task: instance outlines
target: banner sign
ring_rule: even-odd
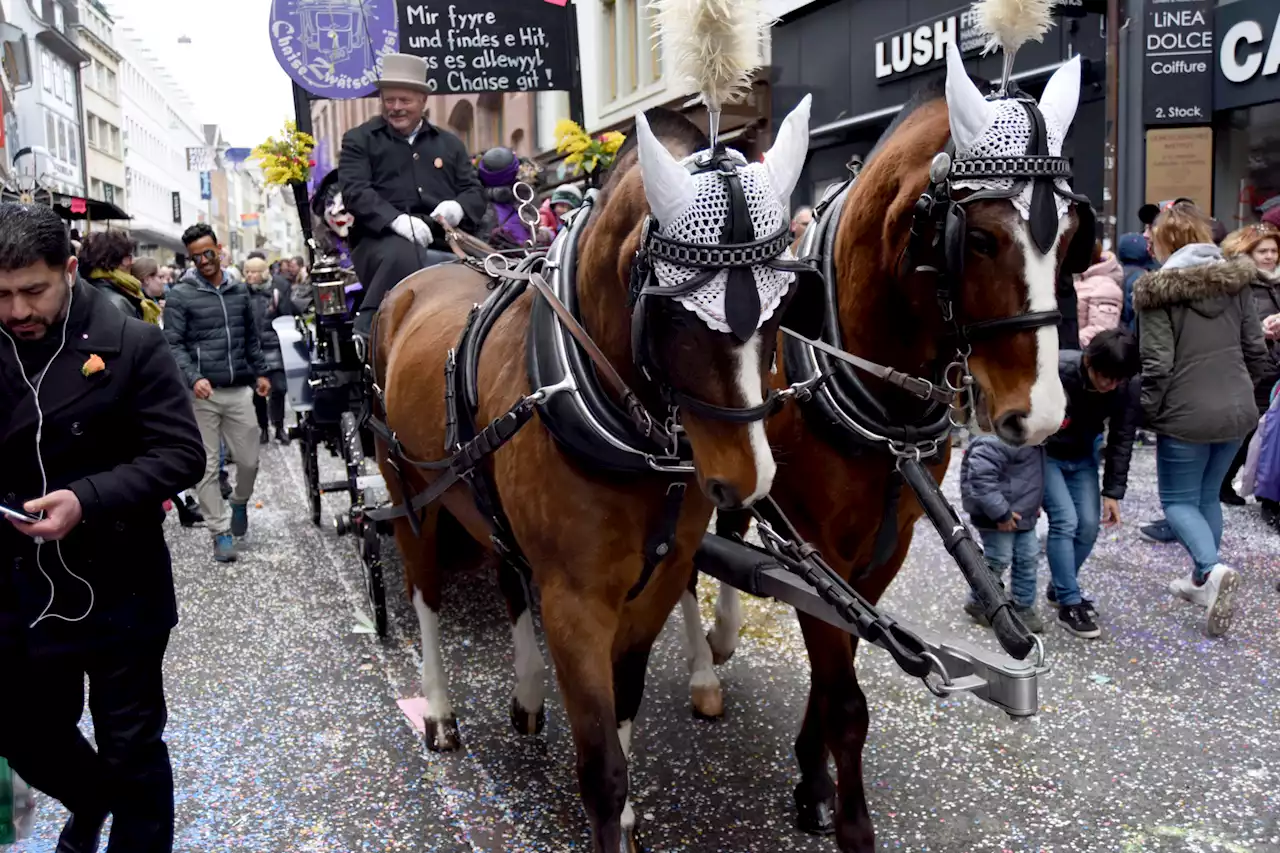
[[[432,91],[447,94],[568,90],[573,86],[573,57],[571,53],[571,27],[576,26],[575,7],[528,0],[468,0],[464,3],[420,3],[403,0],[400,5],[401,51],[423,57],[428,67],[427,82]]]
[[[1145,15],[1144,44],[1143,115],[1146,126],[1209,124],[1213,111],[1214,49],[1213,0],[1166,0],[1162,3],[1148,5]]]
[[[73,214],[80,214],[82,215],[87,213],[87,204],[86,199],[79,197],[73,197],[70,201],[70,212]]]
[[[1215,85],[1215,109],[1227,109],[1280,101],[1280,10],[1273,0],[1242,0],[1216,8],[1216,30],[1219,35],[1218,72]]]
[[[210,171],[216,168],[214,151],[206,147],[187,147],[186,154],[187,172],[201,172]]]
[[[207,171],[200,172],[200,196],[202,200],[210,200],[212,197],[212,191],[211,172]]]
[[[172,219],[175,224],[181,224],[182,220],[182,209],[181,196],[180,192],[175,191],[171,193]]]
[[[332,99],[348,99],[368,96],[375,91],[374,83],[378,77],[380,56],[398,51],[399,40],[395,0],[272,0],[269,20],[270,38],[277,61],[294,82],[314,96]]]
[[[259,226],[259,214],[255,212],[253,213],[244,213],[240,214],[240,219],[242,227],[249,228],[255,228]]]

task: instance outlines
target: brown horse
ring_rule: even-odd
[[[543,624],[577,749],[579,781],[596,851],[633,850],[635,817],[627,801],[629,745],[651,647],[690,577],[693,556],[715,506],[726,509],[747,506],[768,492],[775,469],[762,424],[769,368],[785,300],[759,307],[752,333],[740,336],[715,329],[690,308],[662,296],[672,269],[659,264],[634,313],[628,302],[632,266],[652,212],[651,231],[681,238],[680,226],[724,205],[725,167],[745,189],[769,187],[769,198],[758,197],[745,227],[757,244],[786,219],[785,202],[795,185],[807,146],[808,101],[791,117],[762,165],[731,157],[695,178],[690,164],[676,161],[707,147],[707,139],[688,119],[660,110],[641,116],[611,178],[590,208],[578,247],[576,287],[581,324],[628,385],[654,413],[667,401],[682,401],[680,416],[701,491],[692,488],[679,511],[671,546],[633,600],[629,594],[642,578],[647,538],[662,519],[673,482],[689,482],[688,473],[606,473],[567,453],[540,417],[533,419],[492,457],[489,475],[515,541],[540,589]],[[375,374],[384,394],[385,419],[407,458],[424,461],[446,458],[445,368],[472,310],[488,296],[489,277],[462,263],[421,270],[398,285],[381,307],[375,330]],[[480,544],[491,544],[491,527],[461,483],[427,509],[417,535],[406,518],[396,519],[395,534],[423,635],[422,689],[429,705],[427,740],[432,749],[455,749],[459,743],[439,646],[441,591],[436,524],[443,505]],[[500,315],[485,339],[479,360],[476,424],[489,423],[532,394],[525,349],[535,294],[529,290]],[[538,729],[543,708],[542,663],[521,585],[506,560],[501,590],[508,597],[516,646],[513,721],[523,734]],[[435,474],[390,459],[386,443],[379,441],[379,462],[397,505],[426,488]],[[703,229],[683,242],[716,248],[730,229]],[[703,269],[712,285],[737,271]],[[745,269],[749,277],[774,274],[761,266]],[[632,362],[635,352],[646,353],[644,372]],[[673,285],[671,294],[697,295]]]
[[[917,202],[930,185],[930,162],[953,138],[959,159],[991,130],[993,103],[984,99],[952,50],[945,93],[935,86],[907,105],[886,132],[848,192],[835,228],[834,249],[839,337],[848,352],[907,373],[939,380],[954,354],[953,329],[939,303],[937,271],[949,262],[941,256],[916,257],[916,269],[904,266]],[[1058,332],[1048,323],[1018,324],[1018,319],[1039,311],[1047,322],[1056,306],[1055,281],[1080,223],[1076,207],[1058,206],[1047,253],[1034,246],[1030,225],[1015,207],[1016,194],[968,202],[963,267],[953,308],[959,325],[1010,321],[1000,333],[973,339],[967,363],[977,387],[977,421],[1013,444],[1038,443],[1058,429],[1066,403],[1057,372]],[[767,433],[780,461],[772,495],[804,537],[869,601],[876,602],[901,568],[923,509],[906,488],[891,516],[885,495],[895,492],[895,459],[885,444],[857,449],[833,440],[831,427],[792,406],[770,420]],[[876,847],[862,779],[862,752],[869,725],[867,704],[854,672],[856,640],[838,628],[801,613],[799,619],[812,667],[811,693],[795,749],[802,776],[795,793],[802,829],[822,834],[834,832],[841,851],[867,853]],[[1079,66],[1074,60],[1055,74],[1038,106],[1049,127],[1049,152],[1057,156],[1078,102]],[[715,629],[691,649],[694,658],[725,660],[733,653],[741,620],[736,590],[721,586]],[[924,424],[920,403],[896,388],[868,382],[892,426]],[[945,418],[932,473],[940,483],[950,461]],[[787,347],[778,383],[795,373]],[[826,766],[834,756],[839,784],[834,786]],[[883,540],[882,519],[895,535]],[[877,541],[888,541],[889,548],[878,554]]]

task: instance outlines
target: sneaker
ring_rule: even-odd
[[[287,432],[283,426],[277,426],[275,430],[275,437],[278,443],[284,446],[290,445],[290,438]]]
[[[974,622],[984,627],[990,627],[990,624],[985,615],[980,603],[973,599],[967,599],[963,607],[964,612],[969,615]]]
[[[1014,610],[1027,629],[1034,633],[1041,634],[1044,632],[1044,622],[1034,606],[1024,606],[1014,603]]]
[[[1204,595],[1204,586],[1195,584],[1194,571],[1185,576],[1177,578],[1169,583],[1167,588],[1170,593],[1188,602],[1202,606],[1206,606]]]
[[[214,537],[214,558],[216,562],[227,563],[236,561],[237,557],[235,549],[234,540],[232,534],[219,534]]]
[[[1170,543],[1176,541],[1176,536],[1166,519],[1160,519],[1139,528],[1139,536],[1146,541],[1157,543]]]
[[[1259,500],[1261,507],[1261,517],[1264,522],[1274,528],[1280,530],[1280,503],[1264,498]]]
[[[231,534],[236,537],[242,537],[246,535],[248,526],[247,507],[247,503],[233,503],[230,504],[231,514],[231,521],[230,526]]]
[[[1086,611],[1090,619],[1097,620],[1098,614],[1094,600],[1082,596],[1080,604]],[[1055,588],[1050,584],[1046,590],[1046,600],[1051,604],[1056,605],[1057,602]]]
[[[1059,609],[1058,622],[1061,627],[1078,637],[1089,639],[1100,637],[1100,629],[1090,616],[1088,610],[1081,604],[1064,606]]]
[[[1206,633],[1212,637],[1222,636],[1229,628],[1232,620],[1234,607],[1234,597],[1239,585],[1239,574],[1233,569],[1222,564],[1217,564],[1211,570],[1203,586],[1207,612]]]

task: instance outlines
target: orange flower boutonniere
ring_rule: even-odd
[[[104,370],[105,364],[101,357],[95,354],[91,354],[81,367],[81,372],[83,376],[90,377]]]

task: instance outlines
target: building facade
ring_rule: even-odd
[[[14,108],[20,145],[34,149],[34,155],[18,165],[20,170],[41,176],[50,189],[68,195],[83,196],[87,188],[82,122],[81,69],[91,60],[80,44],[78,30],[79,10],[74,0],[13,0],[6,5],[8,22],[28,36],[25,42],[30,62],[30,85],[16,94]]]
[[[155,60],[132,30],[117,25],[114,38],[121,56],[120,73],[126,191],[133,221],[129,224],[143,254],[164,258],[185,251],[180,239],[184,228],[208,218],[208,203],[201,198],[200,173],[187,170],[187,148],[207,148],[203,126],[194,119],[192,103]]]
[[[88,181],[87,190],[90,198],[113,203],[128,212],[122,130],[123,120],[120,85],[120,54],[115,50],[113,35],[114,21],[98,0],[80,0],[78,30],[81,46],[89,57],[89,64],[81,69],[84,114],[85,160]]]

